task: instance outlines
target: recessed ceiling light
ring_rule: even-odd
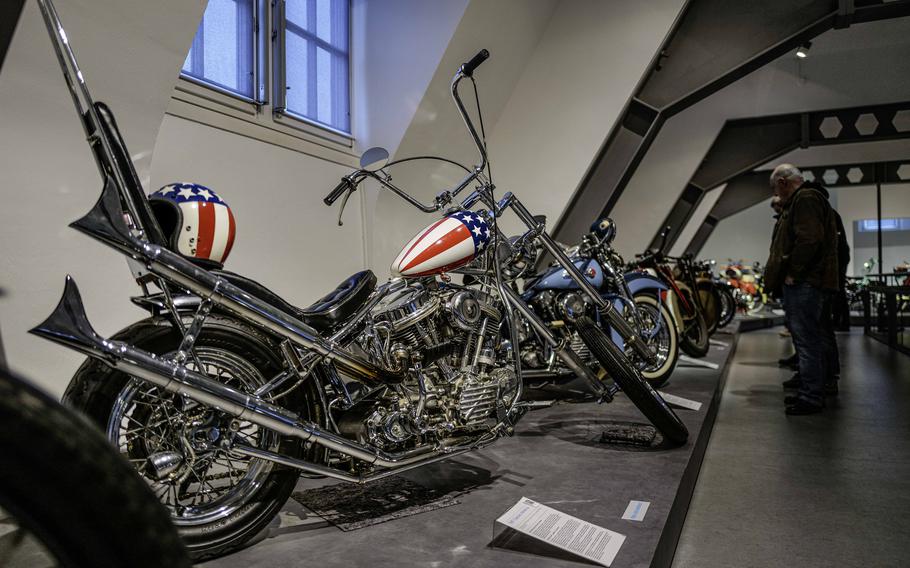
[[[805,58],[808,56],[811,46],[811,42],[807,42],[799,47],[796,52],[796,56],[799,58]]]

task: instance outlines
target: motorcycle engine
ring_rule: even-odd
[[[414,282],[384,298],[373,310],[371,332],[360,339],[361,346],[391,369],[406,373],[407,379],[385,397],[372,402],[359,427],[359,437],[385,447],[465,435],[492,427],[498,420],[498,413],[509,406],[516,391],[517,377],[509,357],[504,357],[499,331],[502,317],[498,299],[478,290],[460,287],[438,288]]]

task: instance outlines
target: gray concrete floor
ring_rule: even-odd
[[[614,563],[614,568],[648,568],[676,495],[680,478],[690,459],[710,401],[714,395],[721,370],[680,365],[666,391],[704,404],[700,411],[677,410],[691,433],[690,443],[678,448],[621,448],[598,443],[604,424],[613,421],[647,422],[625,396],[618,396],[612,404],[566,403],[530,413],[519,423],[514,437],[498,441],[486,449],[401,474],[412,481],[456,498],[459,504],[344,533],[292,500],[252,546],[205,564],[206,568],[244,568],[312,565],[324,568],[362,566],[459,566],[475,568],[586,566],[585,561],[554,549],[540,549],[527,542],[507,549],[494,544],[494,520],[524,496],[628,536]],[[620,519],[631,499],[649,501],[651,505],[642,523]],[[722,367],[729,357],[731,336],[717,335],[725,344],[713,346],[707,359]],[[332,483],[320,480],[300,480],[297,491]]]
[[[824,414],[800,417],[785,417],[781,383],[790,373],[777,368],[776,359],[789,353],[789,340],[780,339],[777,328],[742,334],[739,340],[716,422],[673,563],[680,568],[799,566],[803,568],[841,566],[910,567],[910,357],[889,350],[882,344],[863,336],[858,329],[850,334],[838,334],[843,368],[839,398],[830,398]]]

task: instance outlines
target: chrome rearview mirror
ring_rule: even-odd
[[[360,160],[360,166],[362,170],[373,172],[380,170],[389,162],[389,153],[385,148],[379,147],[372,147],[363,153]]]

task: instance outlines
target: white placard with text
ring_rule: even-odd
[[[669,394],[662,391],[658,391],[660,395],[667,403],[678,407],[696,411],[700,410],[702,403],[674,395]]]
[[[609,567],[615,558],[626,537],[620,534],[584,521],[524,497],[497,520],[497,522],[537,539],[602,565]]]

